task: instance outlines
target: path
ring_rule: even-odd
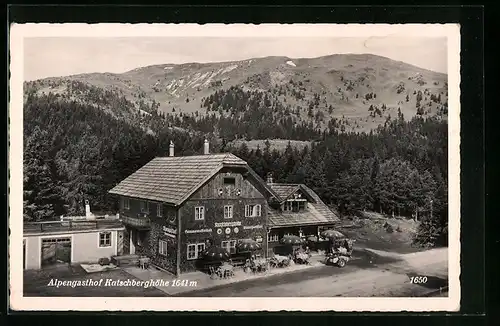
[[[372,256],[368,256],[371,261],[354,261],[342,269],[331,266],[325,266],[303,272],[257,280],[237,283],[222,287],[191,292],[183,294],[183,296],[242,297],[298,297],[328,297],[337,296],[348,297],[399,296],[420,296],[433,289],[439,288],[447,285],[447,249],[441,249],[403,255],[379,251],[371,251]],[[424,275],[429,279],[426,285],[410,284],[410,276]]]

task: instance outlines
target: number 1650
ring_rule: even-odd
[[[410,277],[410,283],[415,284],[422,284],[427,282],[427,277],[425,276],[414,276]]]

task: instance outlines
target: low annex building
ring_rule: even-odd
[[[58,221],[26,222],[23,227],[23,269],[35,269],[48,268],[62,264],[95,263],[101,258],[109,258],[115,255],[121,255],[123,247],[123,233],[125,229],[118,216],[95,215],[90,212],[90,205],[86,202],[86,216],[62,217]]]
[[[304,238],[308,236],[319,236],[322,231],[336,225],[340,220],[337,214],[329,208],[313,190],[303,184],[296,184],[274,183],[271,176],[268,176],[267,183],[278,196],[279,205],[270,204],[268,214],[268,247],[270,251],[280,246],[278,241],[286,234],[296,235]]]

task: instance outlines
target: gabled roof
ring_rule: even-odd
[[[279,197],[280,201],[285,201],[291,196],[299,190],[302,190],[311,200],[315,201],[319,198],[314,191],[307,187],[303,184],[298,184],[278,183],[267,184],[277,193]]]
[[[224,167],[239,167],[246,168],[272,195],[277,196],[256,174],[248,165],[245,161],[230,153],[225,153],[221,154],[215,154],[173,157],[156,157],[110,190],[109,193],[119,195],[163,202],[175,205],[180,205],[216,174]]]
[[[308,203],[306,211],[300,212],[285,212],[268,207],[268,219],[270,227],[281,227],[301,225],[313,225],[332,224],[339,221],[338,215],[327,206],[315,192],[304,184],[288,184],[272,183],[271,187],[280,197],[281,201],[285,201],[290,196],[298,190],[302,190],[313,201]]]
[[[285,200],[299,189],[299,185],[298,184],[294,184],[274,183],[269,184],[269,185],[279,196],[281,200]]]
[[[339,221],[337,215],[327,208],[311,203],[309,203],[306,211],[300,212],[284,212],[270,208],[268,208],[268,227],[282,227],[305,226],[324,225],[333,224]]]

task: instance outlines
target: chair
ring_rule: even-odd
[[[229,278],[234,274],[232,270],[228,269],[224,269],[223,271],[224,277],[223,275],[224,279]]]
[[[219,278],[215,269],[213,266],[209,266],[209,270],[210,278],[213,279],[217,279]]]
[[[150,259],[147,257],[143,257],[139,259],[139,264],[141,269],[148,269],[149,267],[149,263]]]
[[[243,271],[246,273],[250,272],[251,270],[251,263],[249,259],[247,259],[243,267]]]
[[[225,269],[221,267],[220,267],[218,268],[217,268],[216,272],[219,278],[224,279],[227,277],[226,269]]]

